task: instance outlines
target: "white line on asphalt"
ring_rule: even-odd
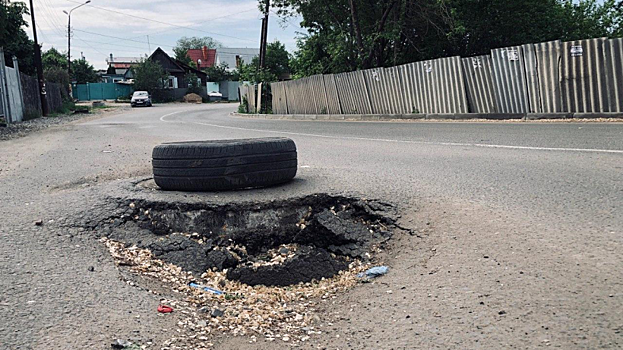
[[[550,151],[585,152],[590,153],[600,153],[623,154],[623,150],[592,149],[572,148],[560,148],[546,147],[524,146],[500,145],[489,144],[467,143],[441,142],[414,141],[408,140],[383,139],[375,138],[369,138],[346,136],[334,136],[315,134],[291,132],[272,130],[267,130],[246,128],[226,126],[208,123],[196,122],[178,121],[187,124],[195,124],[219,128],[244,131],[272,133],[300,136],[334,139],[339,139],[363,141],[372,141],[398,143],[449,146],[472,147],[508,149],[527,150]],[[164,115],[159,119],[164,122],[171,122],[164,118],[183,112],[179,111]]]

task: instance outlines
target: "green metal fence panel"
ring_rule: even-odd
[[[83,101],[89,100],[88,88],[87,85],[83,84],[77,84],[79,85],[74,85],[72,88],[73,93],[73,97],[78,100]]]
[[[75,98],[81,101],[98,100],[114,100],[120,98],[127,97],[134,92],[132,85],[113,83],[89,83],[87,84],[78,84],[73,87],[73,94]]]

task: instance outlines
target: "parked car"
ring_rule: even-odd
[[[152,107],[152,102],[151,97],[147,91],[135,91],[132,96],[131,101],[131,107],[142,106]]]
[[[214,102],[221,101],[222,99],[222,95],[220,92],[216,91],[212,91],[208,92],[208,97],[210,102]]]

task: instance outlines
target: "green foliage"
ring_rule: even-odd
[[[69,87],[71,83],[70,78],[67,72],[66,68],[60,67],[51,66],[51,67],[44,68],[44,79],[48,82],[57,83],[61,86],[62,90],[62,98],[65,100],[70,100],[69,95]]]
[[[291,67],[297,77],[323,73],[335,73],[382,66],[390,66],[427,59],[456,55],[467,56],[487,53],[493,48],[553,40],[569,40],[599,37],[623,37],[623,0],[512,0],[276,0],[272,0],[277,12],[285,21],[298,15],[302,17],[301,27],[307,31],[298,38],[298,49],[292,61]]]
[[[208,80],[212,82],[219,82],[231,80],[237,80],[238,78],[236,74],[228,71],[228,66],[226,63],[222,63],[221,65],[210,67],[204,70],[208,76]]]
[[[578,3],[569,1],[564,3],[563,14],[565,35],[563,40],[573,40],[598,37],[623,37],[623,1],[607,0],[603,1],[593,0],[584,0]]]
[[[182,37],[177,41],[177,45],[173,49],[175,55],[175,59],[179,60],[186,64],[190,65],[192,62],[188,56],[186,52],[190,49],[200,49],[206,46],[210,49],[218,48],[222,47],[222,44],[216,40],[210,37]]]
[[[238,113],[243,114],[249,113],[248,112],[248,101],[246,97],[243,97],[241,102],[239,106],[238,107]]]
[[[71,72],[73,76],[73,80],[79,84],[91,83],[98,82],[99,78],[96,73],[94,67],[90,64],[83,58],[72,61]]]
[[[270,72],[278,77],[284,74],[290,73],[290,55],[283,44],[277,40],[273,42],[268,44],[266,52],[265,66],[268,70]]]
[[[51,68],[58,68],[62,69],[67,70],[67,55],[63,53],[63,54],[53,47],[48,50],[42,53],[42,65],[44,70],[47,70]]]
[[[623,14],[621,7],[616,5],[615,0],[607,0],[602,4],[596,0],[569,1],[557,0],[523,0],[519,1],[487,0],[452,0],[449,4],[453,12],[454,25],[450,34],[450,44],[456,45],[457,53],[465,56],[475,54],[485,54],[494,48],[554,40],[561,40],[565,41],[601,37],[620,36],[622,27],[620,19]]]
[[[135,91],[147,91],[152,94],[165,88],[165,83],[168,79],[168,76],[160,63],[149,60],[142,60],[139,64],[132,68],[135,82],[134,87]]]
[[[290,55],[283,44],[278,41],[273,42],[267,45],[265,68],[259,70],[259,58],[255,57],[250,64],[244,64],[244,61],[238,71],[240,80],[256,83],[263,82],[271,82],[278,81],[280,76],[290,72]]]
[[[13,56],[17,57],[19,63],[20,71],[30,75],[35,75],[34,56],[34,48],[33,43],[29,38],[24,29],[27,27],[27,23],[24,19],[24,16],[29,14],[28,7],[22,2],[12,2],[0,1],[0,47],[4,47],[5,56],[5,60],[10,66]]]
[[[188,84],[188,89],[187,93],[194,93],[200,95],[201,95],[202,91],[202,88],[201,81],[197,76],[196,74],[192,73],[187,73],[184,77],[185,82]]]
[[[63,104],[62,109],[62,113],[64,114],[68,114],[72,112],[76,109],[76,106],[74,102],[72,101],[64,101]]]

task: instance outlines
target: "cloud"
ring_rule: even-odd
[[[98,68],[105,68],[105,59],[112,51],[118,56],[137,56],[145,54],[159,46],[170,52],[178,38],[182,36],[211,36],[229,47],[259,47],[260,15],[256,0],[124,0],[93,0],[90,4],[74,11],[71,16],[73,32],[72,41],[72,57],[79,57],[81,51]],[[34,0],[40,41],[44,43],[44,49],[53,46],[65,51],[67,43],[67,17],[62,10],[67,11],[81,3],[73,0]],[[280,39],[291,50],[295,48],[295,32],[298,28],[289,27],[284,29],[277,24],[277,20],[273,18],[269,32],[269,40]],[[151,46],[146,42],[148,34]]]

